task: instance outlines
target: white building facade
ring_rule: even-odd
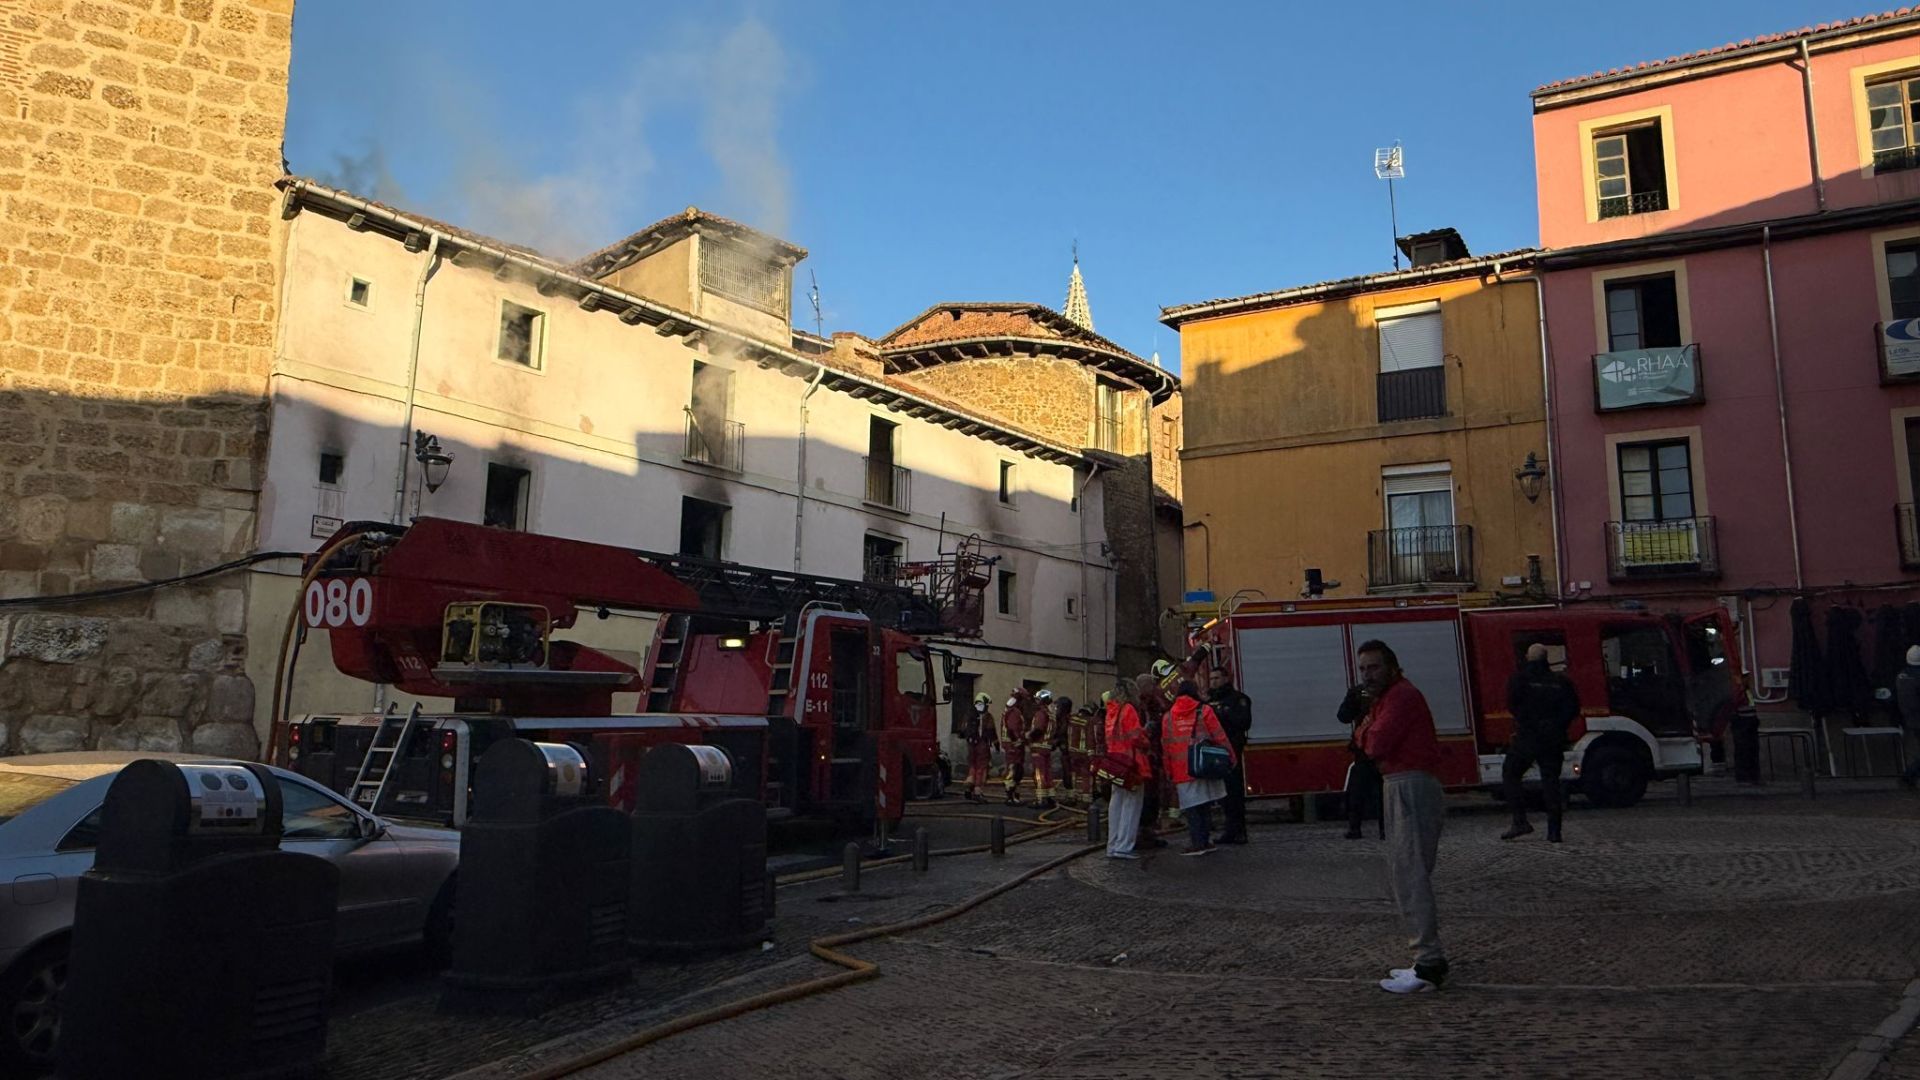
[[[571,266],[305,181],[286,181],[286,258],[258,544],[263,551],[313,552],[341,521],[444,517],[654,551],[702,554],[739,563],[844,578],[888,575],[892,561],[936,560],[967,536],[998,560],[980,639],[950,643],[965,660],[954,698],[1038,684],[1087,702],[1113,678],[1113,569],[1106,542],[1101,472],[1079,452],[887,374],[864,339],[796,337],[787,321],[792,267],[805,251],[726,220],[690,211]],[[262,563],[249,589],[250,673],[260,687],[258,721],[264,739],[285,622],[297,599],[298,562]],[[389,694],[333,672],[322,631],[301,645],[287,709],[293,714],[384,708]],[[649,617],[584,618],[568,636],[640,659],[653,627]],[[414,442],[429,435],[452,460],[438,489],[426,491]]]

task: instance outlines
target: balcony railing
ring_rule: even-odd
[[[1436,586],[1465,587],[1474,583],[1473,531],[1470,525],[1412,527],[1371,531],[1368,535],[1369,571],[1369,589],[1377,590]]]
[[[1909,146],[1876,151],[1873,156],[1873,169],[1876,174],[1890,172],[1910,170],[1920,166],[1920,147]]]
[[[1912,570],[1920,569],[1920,522],[1916,521],[1915,504],[1900,504],[1895,506],[1896,529],[1902,568]]]
[[[1396,421],[1447,416],[1445,366],[1437,365],[1389,372],[1384,370],[1378,374],[1377,393],[1378,420],[1382,423]]]
[[[898,554],[882,554],[870,552],[865,555],[863,562],[863,581],[870,583],[895,585],[900,583],[902,559]]]
[[[1659,211],[1667,209],[1667,193],[1663,190],[1653,190],[1600,199],[1598,205],[1598,217],[1605,219]]]
[[[911,471],[884,460],[868,457],[862,459],[865,466],[865,490],[864,499],[866,503],[904,512],[909,510],[911,503]]]
[[[1659,577],[1718,577],[1720,573],[1714,520],[1711,516],[1654,521],[1608,522],[1605,527],[1610,580],[1615,582]]]
[[[744,425],[738,421],[709,419],[702,421],[690,407],[686,412],[686,425],[683,458],[688,461],[734,472],[742,471],[744,439]]]

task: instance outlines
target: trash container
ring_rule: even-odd
[[[127,1077],[225,1076],[267,1078],[316,1075],[323,1061],[339,870],[324,858],[281,851],[282,805],[280,787],[271,771],[259,764],[181,764],[144,758],[125,765],[106,791],[94,864],[78,881],[67,985],[63,992],[58,1074],[67,1080],[122,1080]]]
[[[451,965],[443,977],[442,1006],[451,1010],[479,1012],[518,1011],[573,992],[621,981],[630,976],[624,940],[628,906],[630,820],[625,813],[604,803],[582,752],[575,746],[515,739],[496,742],[482,757],[475,771],[473,812],[462,832]]]
[[[648,951],[683,951],[744,946],[761,941],[772,907],[772,883],[767,872],[766,815],[763,803],[731,793],[731,759],[717,747],[670,744],[654,747],[641,762],[633,824],[632,901],[628,935],[631,946]]]
[[[1760,774],[1759,718],[1756,711],[1750,705],[1740,708],[1735,714],[1730,724],[1733,746],[1733,763],[1736,782],[1742,784],[1759,784],[1761,779]]]

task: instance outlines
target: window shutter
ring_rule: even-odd
[[[1387,496],[1415,494],[1434,492],[1452,492],[1453,480],[1450,470],[1435,471],[1383,476],[1382,481],[1383,494]]]
[[[1380,371],[1385,373],[1435,367],[1442,365],[1442,334],[1441,317],[1437,311],[1380,320],[1378,324],[1380,340]]]

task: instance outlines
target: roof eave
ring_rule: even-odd
[[[533,260],[502,245],[473,235],[453,234],[433,224],[302,177],[286,180],[283,216],[294,217],[303,205],[329,208],[347,220],[355,215],[390,239],[405,241],[411,235],[438,238],[441,252],[458,265],[458,252],[471,251],[493,261],[496,268],[512,266],[537,279],[542,290],[573,292],[580,301],[595,295],[594,310],[609,310],[625,321],[650,323],[662,335],[714,342],[725,341],[765,368],[821,370],[821,380],[831,388],[883,404],[897,411],[918,410],[950,428],[973,427],[992,433],[992,441],[1050,461],[1080,466],[1085,460],[1077,450],[1050,442],[987,417],[970,414],[729,329],[663,304],[616,289],[565,267]]]
[[[1184,323],[1324,300],[1480,276],[1503,269],[1528,270],[1533,268],[1543,253],[1539,248],[1493,254],[1436,266],[1386,272],[1243,296],[1164,308],[1159,322],[1177,331]]]
[[[882,359],[900,359],[925,355],[931,361],[916,367],[984,358],[994,354],[996,345],[1005,349],[998,355],[1011,355],[1013,347],[1018,346],[1037,352],[1076,353],[1083,355],[1067,357],[1078,361],[1093,358],[1098,366],[1136,382],[1146,389],[1155,405],[1168,400],[1179,387],[1178,376],[1146,361],[1086,341],[1001,335],[915,343],[881,348]],[[976,348],[984,350],[974,355],[965,351]]]

